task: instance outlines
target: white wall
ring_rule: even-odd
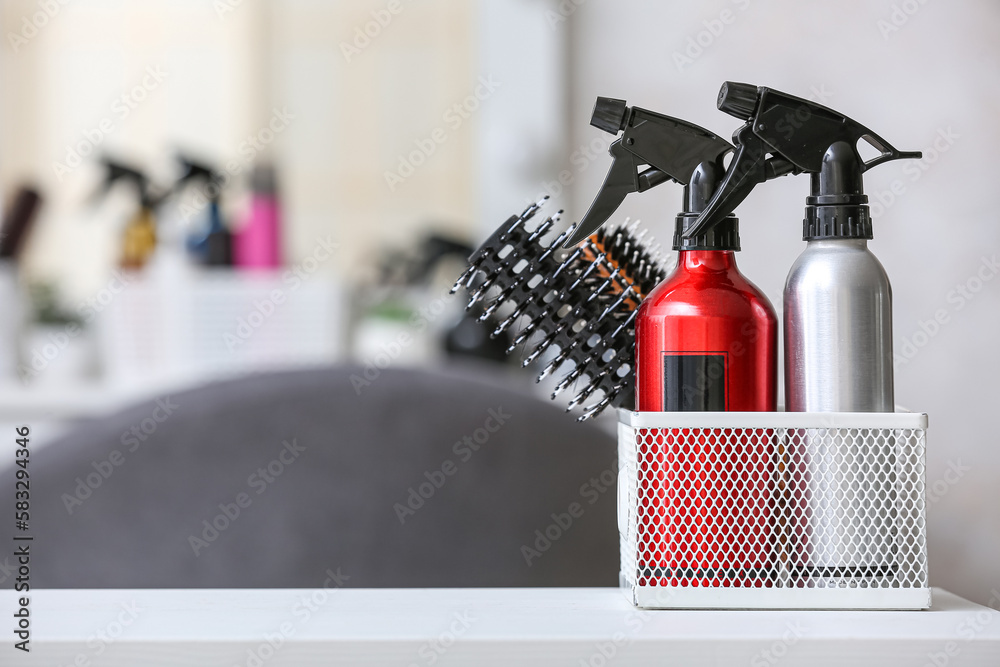
[[[1000,276],[986,282],[970,301],[952,291],[977,276],[984,258],[1000,258],[1000,228],[995,183],[1000,135],[1000,5],[989,0],[942,2],[889,0],[806,3],[789,0],[712,0],[697,3],[632,0],[611,1],[583,1],[573,15],[573,147],[602,135],[588,124],[596,95],[626,98],[629,103],[692,120],[728,138],[740,123],[714,108],[720,83],[730,80],[766,85],[807,98],[820,90],[826,103],[875,130],[901,150],[925,150],[924,168],[916,179],[903,161],[883,165],[866,174],[866,189],[872,200],[899,180],[906,192],[876,217],[873,249],[888,270],[894,289],[895,347],[900,352],[907,340],[926,344],[895,370],[897,403],[930,414],[928,481],[946,491],[929,508],[931,582],[984,603],[1000,582],[1000,438],[991,420],[1000,403]],[[801,228],[808,177],[786,177],[758,187],[739,209],[743,248],[739,264],[779,308],[785,274],[802,247]],[[618,213],[642,218],[658,239],[669,242],[681,187],[665,185],[642,195],[632,195]],[[572,199],[572,213],[578,220],[599,188],[611,159],[604,155],[579,173]],[[924,340],[920,325],[942,310],[949,321]],[[700,39],[705,45],[679,66],[674,58]],[[939,155],[933,148],[940,135],[950,131],[955,138]],[[917,11],[896,16],[899,30],[890,30],[894,5]]]
[[[38,180],[47,197],[39,227],[28,248],[28,270],[32,277],[58,281],[79,299],[102,287],[114,262],[120,219],[86,205],[100,172],[90,161],[59,178],[53,168],[106,117],[113,125],[93,153],[108,151],[151,168],[166,183],[174,148],[183,147],[222,167],[229,160],[245,162],[241,149],[247,137],[266,127],[274,109],[287,109],[295,118],[252,163],[265,160],[279,164],[286,213],[288,258],[293,262],[314,251],[318,237],[333,233],[343,244],[334,272],[350,275],[372,268],[374,254],[388,244],[403,245],[433,222],[439,229],[469,232],[476,218],[482,111],[495,100],[517,98],[518,86],[509,66],[499,91],[468,116],[444,116],[475,93],[496,51],[482,51],[476,30],[488,28],[478,2],[400,1],[391,15],[386,0],[319,2],[312,0],[251,0],[216,2],[197,0],[78,0],[65,4],[17,49],[5,42],[1,57],[3,83],[0,182],[8,190],[25,178]],[[141,81],[147,66],[163,68],[167,78],[123,119],[112,104]],[[384,178],[439,127],[446,139],[401,183],[391,189]],[[34,0],[9,0],[0,5],[4,26],[18,28],[40,10]],[[542,4],[517,0],[508,9],[540,13]],[[512,12],[492,11],[502,19]]]
[[[181,147],[220,162],[235,154],[241,141],[258,127],[254,113],[259,105],[259,83],[254,75],[261,52],[257,47],[257,29],[263,4],[258,0],[248,0],[240,10],[220,17],[210,2],[154,0],[137,3],[122,0],[92,0],[54,5],[60,10],[42,23],[39,5],[31,0],[8,0],[2,6],[5,30],[2,62],[4,122],[0,134],[4,155],[0,179],[7,189],[27,178],[38,182],[46,199],[37,231],[30,240],[29,267],[33,276],[60,281],[71,299],[80,299],[102,286],[116,259],[120,219],[89,204],[101,173],[92,159],[104,151],[146,166],[162,177],[173,165],[173,151]],[[70,151],[91,152],[78,167],[70,156]],[[25,42],[12,44],[9,33],[29,35]],[[39,26],[35,34],[24,29],[25,18]],[[148,67],[158,72],[159,80],[148,77]],[[57,165],[69,166],[68,171],[57,173]],[[133,92],[146,81],[145,92]]]

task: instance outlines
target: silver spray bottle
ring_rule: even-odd
[[[893,412],[892,301],[890,282],[881,264],[867,247],[873,233],[866,197],[862,192],[861,161],[852,145],[840,140],[829,147],[819,174],[813,174],[802,234],[807,245],[790,270],[784,292],[784,345],[786,410],[802,412]],[[793,486],[792,510],[801,510],[794,537],[799,544],[798,575],[815,586],[877,585],[879,577],[890,574],[882,565],[895,561],[895,499],[878,497],[888,487],[883,480],[894,478],[894,442],[871,443],[860,430],[808,429],[789,438],[790,468],[800,482]]]
[[[901,153],[868,128],[832,109],[768,88],[728,82],[720,90],[718,108],[747,122],[733,134],[736,151],[725,178],[695,227],[730,213],[757,184],[788,173],[810,173],[811,183],[803,229],[806,248],[791,269],[784,292],[785,404],[787,411],[826,412],[893,412],[891,289],[885,271],[866,245],[873,231],[861,174],[868,169],[891,160],[920,157],[920,153]],[[778,552],[780,579],[785,585],[826,587],[879,586],[899,537],[893,533],[896,500],[883,490],[893,488],[896,452],[893,438],[879,438],[861,429],[791,429],[778,447],[787,481],[787,495],[779,500],[790,527]],[[863,140],[879,151],[879,155],[864,162],[856,146]]]
[[[866,197],[862,192],[861,160],[852,146],[841,140],[828,147],[820,173],[813,173],[802,234],[807,246],[791,268],[784,290],[784,331],[785,407],[790,412],[893,412],[893,391],[891,289],[885,270],[867,246],[873,232]]]

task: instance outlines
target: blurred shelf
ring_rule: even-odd
[[[27,386],[15,383],[2,383],[0,387],[0,420],[7,422],[42,420],[68,420],[92,417],[112,410],[128,402],[131,397],[130,392],[115,389],[105,384],[71,384]]]

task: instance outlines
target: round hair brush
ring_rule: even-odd
[[[574,383],[586,383],[569,402],[570,411],[594,396],[594,402],[582,407],[581,422],[600,413],[606,407],[634,406],[634,323],[639,303],[667,274],[655,250],[642,241],[646,232],[636,233],[637,223],[599,230],[575,247],[563,250],[562,245],[574,232],[577,224],[546,242],[563,211],[559,211],[532,228],[528,224],[548,198],[544,198],[503,223],[469,259],[470,266],[454,285],[453,292],[464,286],[470,293],[469,309],[484,301],[482,321],[508,309],[493,335],[512,329],[514,336],[508,355],[523,343],[530,347],[523,361],[524,367],[539,359],[548,350],[558,350],[538,376],[538,382],[559,370],[565,372],[552,394],[553,399]]]

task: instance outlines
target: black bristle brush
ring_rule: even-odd
[[[470,293],[469,309],[489,297],[480,320],[493,316],[506,303],[513,307],[493,332],[495,336],[510,328],[516,332],[507,354],[523,343],[532,343],[522,363],[527,367],[549,349],[558,351],[538,376],[539,382],[561,368],[569,368],[555,388],[553,398],[579,380],[587,383],[569,402],[569,410],[580,406],[599,391],[601,398],[582,408],[580,422],[598,414],[609,405],[617,407],[634,405],[634,320],[640,302],[667,274],[656,253],[643,242],[644,233],[636,234],[636,224],[600,229],[573,249],[561,248],[576,228],[576,224],[545,243],[563,211],[559,211],[531,229],[528,224],[548,198],[544,198],[503,223],[469,259],[470,266],[456,282],[453,292],[464,286]]]

